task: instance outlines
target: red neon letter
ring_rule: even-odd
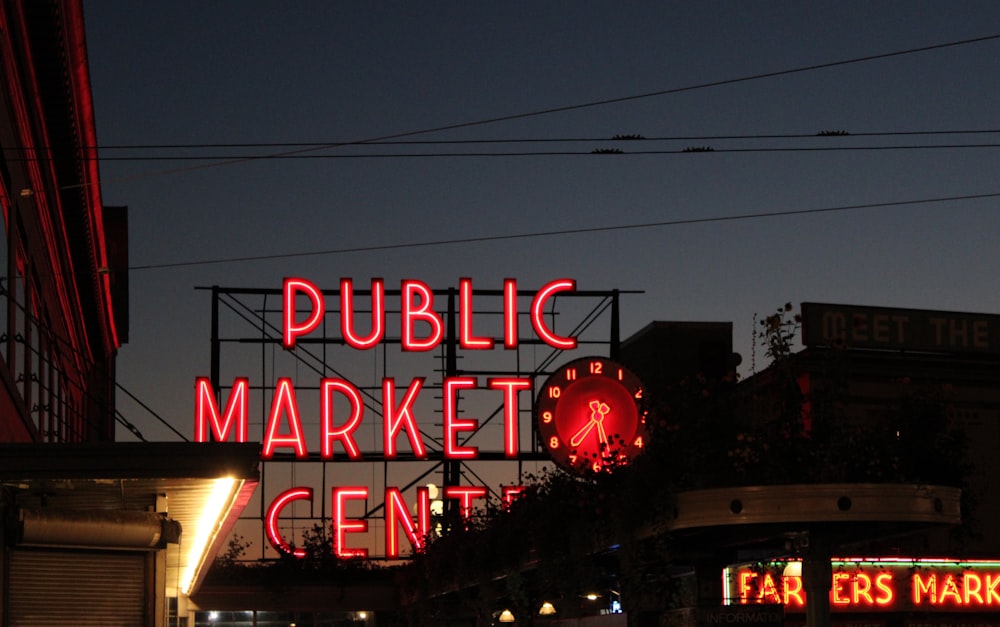
[[[757,597],[756,593],[751,597],[751,593],[755,592],[755,586],[752,586],[751,582],[757,577],[756,573],[746,570],[739,572],[738,576],[739,588],[739,598],[741,604],[748,604],[750,600]]]
[[[306,458],[308,454],[306,443],[303,435],[297,402],[291,379],[287,378],[279,378],[272,401],[272,405],[263,443],[262,455],[263,459],[272,459],[276,446],[290,446],[294,448],[297,458]],[[282,416],[288,416],[290,431],[286,434],[277,434]]]
[[[871,577],[865,573],[857,572],[854,578],[852,593],[851,598],[853,604],[870,606],[874,604],[874,600],[871,594],[872,582]]]
[[[911,586],[913,593],[913,603],[919,606],[922,602],[921,594],[929,596],[929,602],[933,605],[937,603],[936,586],[936,574],[931,574],[925,583],[919,573],[914,573],[911,580]]]
[[[939,602],[943,605],[948,598],[953,599],[955,603],[960,605],[962,601],[954,576],[951,574],[947,574],[940,589]]]
[[[385,458],[390,459],[397,457],[396,440],[400,431],[405,428],[415,457],[422,459],[426,458],[427,454],[414,417],[412,411],[412,406],[421,389],[424,378],[418,377],[413,379],[398,408],[395,404],[395,390],[394,379],[386,377],[383,381],[383,447]]]
[[[880,593],[875,600],[875,604],[883,606],[890,605],[893,601],[893,589],[892,587],[893,577],[892,573],[881,573],[875,577],[875,587]]]
[[[1000,605],[1000,576],[988,574],[985,577],[986,591],[987,589],[986,602],[987,605]]]
[[[385,330],[385,291],[383,279],[379,278],[371,279],[371,297],[372,317],[370,334],[364,337],[359,337],[354,331],[354,299],[352,281],[348,277],[340,280],[341,312],[341,332],[346,344],[360,350],[371,348],[379,343],[383,339]]]
[[[406,504],[398,488],[387,488],[385,496],[386,520],[386,556],[391,558],[398,557],[400,553],[398,529],[400,523],[415,552],[423,549],[425,537],[430,528],[430,501],[428,488],[420,486],[417,490],[417,507],[418,521],[415,525],[410,517]]]
[[[463,519],[467,519],[471,516],[473,499],[486,497],[488,492],[486,487],[482,486],[447,486],[443,489],[445,498],[454,498],[460,500],[460,514]]]
[[[777,604],[781,604],[781,598],[777,589],[776,583],[771,573],[768,572],[764,574],[760,595],[767,602]]]
[[[531,319],[536,334],[549,345],[557,349],[570,350],[576,348],[577,342],[575,338],[568,338],[557,335],[549,329],[544,320],[544,312],[545,304],[552,295],[565,291],[575,291],[576,287],[575,281],[571,279],[562,279],[550,282],[537,292],[531,307]]]
[[[449,377],[444,379],[443,388],[443,433],[444,457],[448,459],[475,459],[478,455],[478,447],[458,445],[456,434],[461,431],[475,431],[478,426],[478,421],[474,419],[459,419],[457,415],[458,391],[462,389],[473,389],[478,385],[475,377]]]
[[[359,391],[353,384],[341,379],[322,379],[320,392],[321,408],[321,458],[326,459],[332,459],[334,455],[333,448],[334,441],[341,441],[350,459],[357,459],[361,457],[360,451],[353,437],[353,433],[361,423],[363,411],[363,402]],[[335,428],[333,422],[334,407],[333,398],[333,392],[340,392],[347,398],[351,407],[351,416],[340,428]]]
[[[503,308],[504,342],[505,349],[515,349],[518,345],[518,323],[517,294],[516,279],[504,279],[504,304]]]
[[[443,337],[443,322],[437,313],[433,311],[433,292],[424,282],[412,280],[402,282],[402,349],[410,351],[425,351],[434,349],[441,341]],[[415,338],[414,324],[418,321],[424,321],[431,327],[430,335],[426,338],[421,340]],[[418,295],[420,300],[419,306],[416,302]]]
[[[802,595],[802,582],[801,577],[795,576],[786,576],[782,575],[783,599],[785,606],[795,605],[800,607],[804,606],[804,599]]]
[[[971,572],[966,572],[962,574],[963,585],[962,583],[963,593],[963,603],[967,605],[971,604],[980,605],[984,605],[985,601],[982,595],[983,581],[977,573]]]
[[[209,427],[216,441],[226,441],[235,423],[237,442],[247,442],[248,432],[248,394],[249,380],[245,378],[235,378],[226,407],[225,418],[221,418],[217,401],[210,380],[199,376],[196,380],[195,442],[207,442],[209,438]]]
[[[850,602],[850,598],[844,595],[843,587],[845,582],[849,582],[851,577],[850,573],[840,572],[835,572],[833,576],[831,596],[831,600],[834,605],[848,605]]]
[[[347,558],[367,557],[369,551],[365,548],[350,549],[346,547],[346,533],[366,533],[368,528],[367,520],[361,519],[348,519],[346,515],[346,503],[347,499],[364,500],[368,499],[368,487],[335,487],[332,491],[332,514],[334,534],[334,550],[337,556]]]
[[[309,333],[318,327],[325,313],[325,305],[322,293],[314,284],[303,279],[291,278],[286,278],[283,283],[283,346],[289,350],[295,346],[296,338]],[[296,323],[296,295],[301,292],[309,298],[310,304],[310,315],[301,323]]]
[[[297,558],[306,557],[305,549],[293,549],[291,545],[283,539],[278,526],[278,520],[283,510],[288,503],[297,500],[307,500],[312,504],[313,490],[307,487],[300,487],[287,490],[278,495],[272,502],[267,510],[265,526],[266,536],[274,548],[280,552],[292,555]]]
[[[518,430],[519,418],[518,391],[523,390],[530,390],[532,386],[530,379],[507,378],[490,378],[487,383],[489,389],[499,389],[503,391],[504,397],[503,405],[504,409],[504,450],[506,458],[517,458],[519,450],[519,434]]]
[[[518,485],[520,486],[502,486],[501,493],[501,499],[505,509],[510,507],[517,498],[526,491],[525,486]]]
[[[493,349],[494,339],[473,336],[473,296],[472,281],[468,278],[460,278],[459,283],[460,288],[459,309],[459,328],[460,346],[464,349]]]

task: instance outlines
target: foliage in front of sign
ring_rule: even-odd
[[[961,487],[967,474],[963,435],[948,419],[951,390],[945,382],[899,378],[895,390],[874,406],[859,407],[849,377],[855,356],[843,348],[793,352],[800,321],[787,304],[763,320],[761,342],[771,362],[768,369],[741,383],[734,371],[713,379],[697,373],[650,391],[649,442],[647,450],[630,465],[611,472],[582,477],[558,470],[538,477],[508,510],[497,510],[465,535],[438,539],[414,563],[415,580],[437,586],[440,577],[458,582],[477,573],[496,583],[517,572],[517,581],[539,594],[558,595],[612,573],[623,599],[642,606],[641,598],[653,599],[660,609],[681,598],[690,604],[692,592],[679,585],[679,579],[663,566],[691,560],[690,547],[679,546],[658,529],[675,516],[674,495],[681,491],[714,487],[838,482],[939,484]],[[525,582],[525,563],[535,564],[528,571],[536,582]],[[510,590],[493,590],[493,594],[513,596]]]

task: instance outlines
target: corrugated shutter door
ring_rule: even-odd
[[[136,552],[110,552],[16,549],[11,554],[9,606],[11,627],[71,625],[75,627],[144,627],[144,554]]]

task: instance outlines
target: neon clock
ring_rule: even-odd
[[[536,400],[536,425],[541,444],[557,464],[568,470],[583,474],[600,472],[628,464],[643,451],[647,441],[647,432],[644,388],[639,378],[621,364],[602,357],[585,357],[565,364],[545,381]]]

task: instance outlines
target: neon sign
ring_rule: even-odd
[[[917,559],[866,559],[834,560],[830,592],[830,606],[833,611],[891,611],[912,610],[939,611],[979,611],[1000,609],[1000,562]],[[727,584],[728,603],[736,605],[759,604],[782,604],[787,612],[805,612],[806,600],[798,562],[769,564],[762,567],[744,567],[725,569],[724,578]]]
[[[449,460],[473,460],[479,458],[479,448],[462,442],[462,435],[478,430],[479,420],[459,415],[458,398],[464,390],[483,389],[495,392],[503,407],[502,450],[505,458],[516,459],[519,454],[519,394],[534,387],[531,378],[489,377],[483,382],[472,376],[444,377],[441,390],[441,428],[442,458]],[[321,378],[318,407],[304,409],[318,413],[320,460],[333,460],[338,450],[351,461],[364,458],[354,435],[366,418],[361,389],[344,378]],[[196,441],[249,441],[249,378],[235,376],[224,404],[208,376],[195,378],[194,428]],[[414,407],[424,389],[425,377],[413,377],[407,384],[387,375],[381,381],[381,443],[384,460],[398,459],[402,439],[415,460],[430,458]],[[356,350],[369,350],[385,342],[388,328],[385,281],[373,278],[368,302],[359,305],[351,278],[339,282],[339,331],[344,344]],[[445,321],[434,307],[434,292],[420,280],[401,281],[398,329],[402,351],[424,352],[436,349],[445,339]],[[310,458],[303,418],[293,379],[282,377],[275,383],[262,438],[262,459],[271,461],[279,450],[291,451],[296,459]],[[503,280],[501,338],[481,335],[475,332],[472,280],[463,277],[459,282],[458,343],[463,350],[487,351],[501,345],[506,351],[519,347],[517,283],[514,279]],[[304,278],[285,278],[282,290],[282,346],[291,351],[321,326],[327,314],[324,291]],[[385,556],[399,557],[402,536],[418,551],[430,529],[430,499],[425,489],[417,489],[416,520],[411,516],[398,487],[385,488]],[[369,488],[362,486],[332,487],[331,510],[335,553],[342,557],[368,558],[367,549],[350,547],[349,535],[367,532],[367,520],[349,518],[346,513],[349,502],[369,499]],[[532,298],[528,317],[535,336],[554,349],[569,350],[576,347],[576,338],[558,335],[544,320],[546,305],[558,294],[576,291],[573,279],[558,279],[545,284]],[[293,487],[279,494],[269,505],[265,518],[265,533],[275,550],[303,558],[305,554],[281,537],[278,524],[283,510],[294,501],[313,501],[314,491],[307,487]],[[463,518],[470,516],[477,500],[488,497],[485,486],[444,486],[444,498],[454,499]],[[358,306],[370,307],[365,326],[368,332],[358,331]],[[347,415],[334,415],[335,399],[347,400]],[[508,502],[523,488],[516,486],[503,487],[503,499]]]

